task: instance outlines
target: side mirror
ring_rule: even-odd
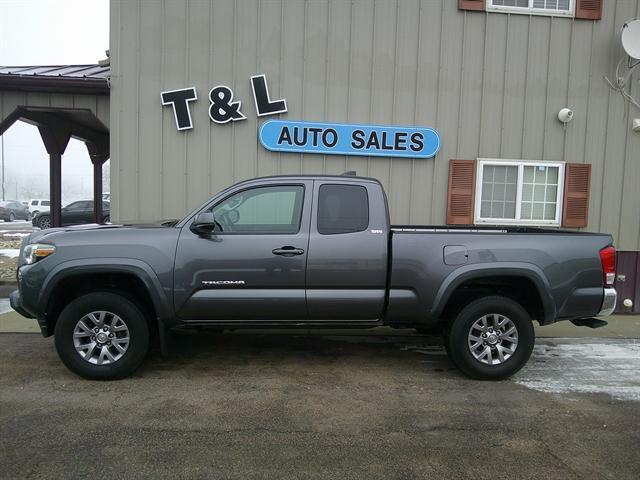
[[[199,235],[208,234],[212,233],[215,228],[216,224],[215,220],[214,215],[211,211],[206,211],[198,214],[193,222],[190,227],[191,231]]]

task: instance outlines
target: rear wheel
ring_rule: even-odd
[[[46,215],[39,217],[37,221],[38,227],[42,229],[47,229],[51,227],[51,223],[50,216]]]
[[[12,212],[10,212],[8,219],[9,222],[13,222],[15,219],[15,214]]]
[[[58,354],[65,365],[73,372],[85,378],[101,380],[118,379],[128,376],[138,368],[147,354],[150,339],[149,328],[146,318],[138,307],[125,296],[110,292],[95,292],[81,296],[74,300],[63,310],[58,319],[55,330],[55,343]]]
[[[507,297],[493,296],[478,299],[465,306],[455,317],[445,338],[448,354],[452,360],[464,374],[472,378],[497,380],[507,378],[521,369],[529,359],[535,342],[535,334],[532,321],[528,313],[521,305]]]

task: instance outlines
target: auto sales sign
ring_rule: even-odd
[[[262,144],[267,150],[307,153],[371,156],[385,156],[419,158],[430,158],[436,155],[440,147],[440,139],[436,131],[429,128],[374,125],[367,125],[271,120],[264,123],[260,129],[259,137]]]

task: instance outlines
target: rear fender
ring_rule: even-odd
[[[434,318],[439,318],[443,312],[451,296],[458,287],[467,281],[487,277],[505,276],[514,277],[523,277],[533,282],[541,299],[545,318],[539,319],[541,323],[550,323],[556,316],[556,308],[554,299],[551,294],[551,288],[546,277],[541,269],[534,264],[515,262],[501,262],[498,267],[495,263],[482,263],[462,266],[449,274],[442,283],[436,295],[430,315]]]

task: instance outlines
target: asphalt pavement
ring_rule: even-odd
[[[0,334],[0,478],[258,478],[317,479],[384,478],[555,479],[594,478],[637,479],[640,468],[640,345],[637,339],[540,339],[528,367],[508,381],[476,382],[463,377],[448,360],[437,338],[418,336],[251,334],[197,334],[177,335],[170,358],[162,359],[156,350],[132,378],[114,382],[83,381],[65,369],[55,354],[52,340],[31,334]]]

